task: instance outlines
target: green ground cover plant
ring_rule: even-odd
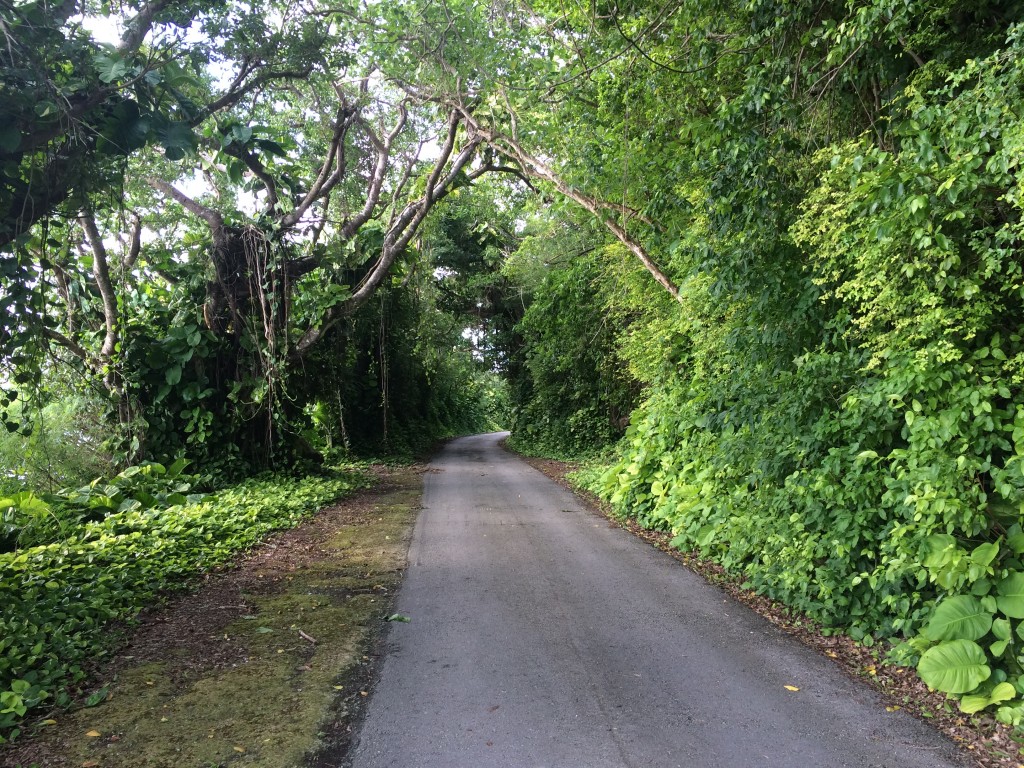
[[[168,590],[181,589],[201,574],[223,564],[273,531],[293,527],[328,503],[367,483],[365,476],[352,468],[301,478],[268,475],[253,478],[198,500],[166,506],[123,503],[100,520],[86,522],[64,539],[0,554],[0,739],[16,738],[23,718],[41,707],[69,705],[90,663],[110,649],[109,628],[114,621],[131,621],[144,606],[158,599]]]

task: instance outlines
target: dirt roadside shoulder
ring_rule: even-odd
[[[15,768],[206,768],[232,765],[267,768],[333,764],[333,756],[344,754],[374,674],[375,657],[406,562],[407,551],[422,492],[422,466],[374,469],[378,484],[327,508],[303,525],[268,539],[227,570],[208,576],[197,591],[144,613],[117,655],[97,670],[95,688],[101,704],[50,716],[34,736],[23,738],[0,752],[0,765]]]

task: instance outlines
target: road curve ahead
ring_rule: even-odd
[[[398,597],[397,611],[412,620],[391,625],[388,651],[352,756],[354,768],[732,768],[765,767],[937,768],[962,765],[952,745],[923,724],[899,711],[890,713],[872,692],[846,678],[834,664],[799,644],[670,558],[585,508],[576,498],[500,447],[501,433],[458,439],[443,449],[426,478],[423,508],[415,530],[406,577]]]

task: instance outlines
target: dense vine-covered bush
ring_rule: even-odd
[[[513,444],[532,452],[580,454],[611,443],[622,433],[624,424],[635,402],[636,386],[615,355],[615,325],[607,321],[607,304],[603,299],[599,254],[588,254],[575,260],[569,268],[548,273],[517,328],[522,337],[523,363],[514,382],[516,412]]]
[[[969,61],[943,77],[929,66],[898,98],[885,143],[874,132],[820,149],[802,171],[807,193],[792,206],[788,231],[775,250],[793,298],[773,315],[757,308],[758,298],[745,289],[724,300],[719,288],[734,277],[715,270],[686,282],[688,364],[657,382],[625,440],[622,460],[603,478],[602,491],[622,513],[673,533],[676,546],[699,550],[743,576],[753,587],[868,642],[874,637],[912,637],[900,650],[931,686],[963,698],[965,712],[1000,703],[999,718],[1012,723],[1021,719],[1024,569],[1020,521],[1024,503],[1024,379],[1021,200],[1024,151],[1022,27],[1013,27],[1003,49]],[[776,308],[784,292],[770,290]]]

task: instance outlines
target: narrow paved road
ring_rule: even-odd
[[[961,765],[950,743],[902,712],[889,713],[876,695],[846,678],[834,664],[800,645],[665,555],[585,509],[573,496],[498,446],[501,435],[483,435],[452,441],[431,467],[397,610],[412,620],[391,626],[388,652],[353,754],[354,768],[713,768],[781,767],[926,768]]]

